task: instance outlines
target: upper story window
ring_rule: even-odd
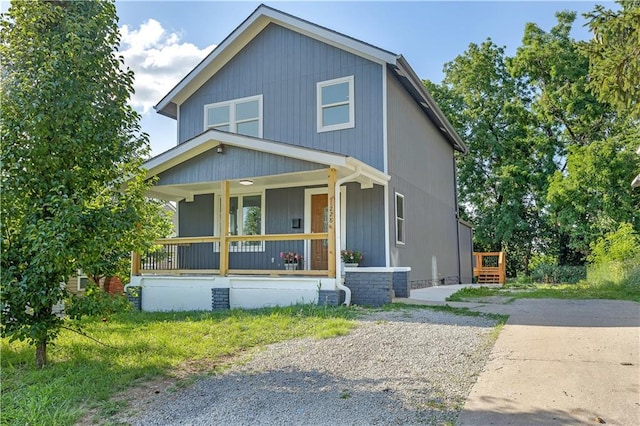
[[[321,132],[351,128],[355,127],[354,98],[354,76],[344,77],[317,83],[317,131]]]
[[[396,199],[395,204],[396,226],[396,243],[400,245],[405,245],[405,210],[404,195],[399,193],[395,193],[395,197]]]
[[[210,129],[215,129],[249,136],[262,137],[262,95],[249,97],[228,101],[205,105],[204,109],[205,115],[205,130]]]

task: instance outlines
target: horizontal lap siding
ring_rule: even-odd
[[[180,106],[179,143],[187,140],[204,131],[204,105],[224,101],[263,94],[263,138],[316,149],[350,155],[383,171],[382,112],[382,66],[274,24],[269,24],[260,34]],[[316,82],[354,75],[355,91],[355,128],[321,133],[317,133],[316,112]]]
[[[288,173],[317,170],[327,166],[305,161],[236,147],[224,146],[224,154],[218,154],[214,148],[159,174],[159,180],[155,186],[204,182],[214,182],[223,180],[265,176]]]
[[[389,173],[391,177],[389,189],[390,242],[391,266],[411,266],[411,281],[426,281],[432,279],[432,257],[436,256],[439,278],[458,276],[458,234],[456,214],[454,165],[452,148],[393,76],[389,74],[388,82],[389,152]],[[395,191],[405,195],[405,217],[406,245],[396,245],[395,215]]]

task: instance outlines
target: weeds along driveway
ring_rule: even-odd
[[[407,308],[373,313],[357,321],[359,326],[345,336],[322,340],[308,339],[294,340],[272,345],[250,355],[245,361],[223,374],[202,378],[190,386],[173,392],[162,390],[159,395],[139,402],[128,415],[121,416],[118,420],[136,425],[180,424],[201,425],[286,424],[307,425],[438,424],[454,422],[495,341],[497,320],[485,317],[461,316],[425,309]]]

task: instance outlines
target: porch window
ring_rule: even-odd
[[[205,105],[205,130],[212,129],[230,132],[255,137],[262,137],[262,95]]]
[[[405,216],[404,195],[399,193],[395,193],[395,197],[396,229],[396,243],[400,245],[405,245]]]
[[[317,83],[317,132],[323,132],[351,128],[355,127],[354,100],[354,76],[340,78]]]
[[[263,194],[248,194],[246,195],[231,196],[229,199],[229,234],[234,236],[251,235],[260,235],[264,234],[264,215]],[[231,251],[264,251],[264,242],[260,241],[246,241],[244,242],[231,242],[230,247]],[[216,216],[216,235],[219,235],[220,225],[220,213],[218,208]],[[218,197],[218,206],[221,207],[222,203],[220,197]]]

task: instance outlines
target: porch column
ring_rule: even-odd
[[[140,275],[139,270],[140,272],[140,255],[138,252],[134,251],[131,254],[131,275],[134,276]]]
[[[229,228],[229,180],[224,180],[221,185],[221,224],[220,239],[219,276],[226,276],[228,272],[229,249],[227,239]]]
[[[328,237],[327,246],[328,250],[328,276],[335,279],[336,273],[336,251],[335,243],[336,245],[335,230],[335,216],[340,213],[336,211],[336,186],[337,172],[335,168],[330,168],[328,172],[328,228],[327,226]]]

